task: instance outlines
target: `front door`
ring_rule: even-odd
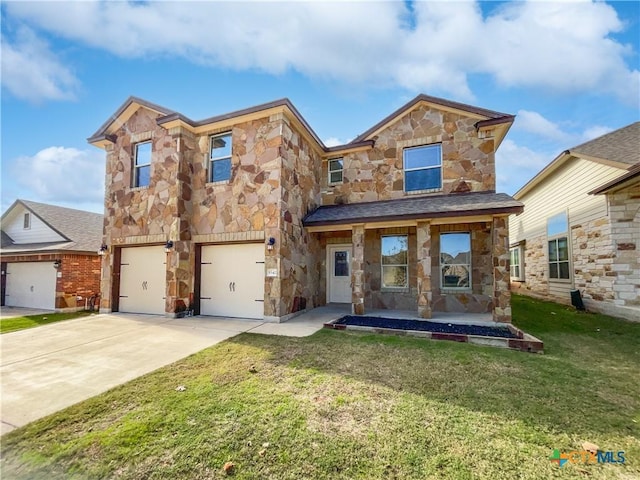
[[[328,303],[351,303],[352,299],[351,282],[351,257],[352,245],[327,245],[327,269],[328,267],[327,278]]]

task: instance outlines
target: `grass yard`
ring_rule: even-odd
[[[640,479],[640,325],[599,315],[575,313],[565,306],[514,296],[515,324],[546,342],[544,356],[451,342],[324,330],[307,339],[244,334],[2,437],[2,479],[126,478],[131,479],[198,479],[227,478],[222,465],[234,462],[233,479],[546,479],[551,478]],[[595,443],[604,451],[624,451],[625,464],[566,464],[562,468],[548,460],[555,448],[565,453],[581,449],[584,441]]]
[[[83,311],[78,312],[62,313],[55,313],[41,314],[10,318],[0,319],[0,334],[26,329],[57,322],[74,319],[91,315],[91,312]]]

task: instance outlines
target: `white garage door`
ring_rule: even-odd
[[[166,254],[163,246],[149,246],[147,247],[135,247],[123,248],[121,252],[119,312],[158,314],[165,314],[166,273]]]
[[[243,244],[203,246],[201,258],[201,280],[200,309],[202,315],[223,316],[245,318],[262,319],[264,315],[264,289],[265,265],[264,244]]]
[[[48,309],[54,310],[55,306],[56,276],[57,271],[53,266],[53,262],[24,262],[20,263],[7,263],[7,272],[5,304],[9,306]]]

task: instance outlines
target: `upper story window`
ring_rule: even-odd
[[[343,158],[337,158],[335,159],[330,159],[328,163],[328,180],[329,184],[335,184],[342,183],[343,179]]]
[[[404,182],[406,192],[412,192],[426,190],[436,190],[442,188],[442,152],[440,144],[434,144],[416,147],[405,148],[403,152]]]
[[[230,180],[231,176],[232,139],[232,133],[223,133],[225,134],[216,135],[211,137],[209,172],[209,182],[217,182]]]
[[[570,264],[569,253],[568,230],[568,220],[566,212],[562,212],[547,219],[547,229],[549,272],[549,279],[557,279],[566,280],[570,279]]]
[[[24,213],[23,222],[23,229],[30,229],[31,225],[31,220],[30,213],[26,212],[28,213]]]
[[[381,236],[382,288],[406,288],[408,285],[408,238],[405,234],[398,236]]]
[[[134,187],[141,187],[148,186],[150,181],[151,163],[152,142],[143,142],[135,145],[134,158]]]
[[[458,232],[454,233],[442,233],[440,236],[440,255],[441,277],[441,284],[442,288],[451,289],[468,289],[471,285],[471,236],[469,232]]]

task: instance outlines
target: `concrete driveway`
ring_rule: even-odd
[[[328,316],[315,314],[308,317],[303,316],[282,324],[270,324],[254,320],[201,317],[173,319],[160,316],[132,314],[103,314],[46,325],[36,328],[0,335],[1,361],[0,365],[1,385],[1,430],[2,434],[183,358],[245,331],[259,333],[296,336],[307,336],[321,328]]]

